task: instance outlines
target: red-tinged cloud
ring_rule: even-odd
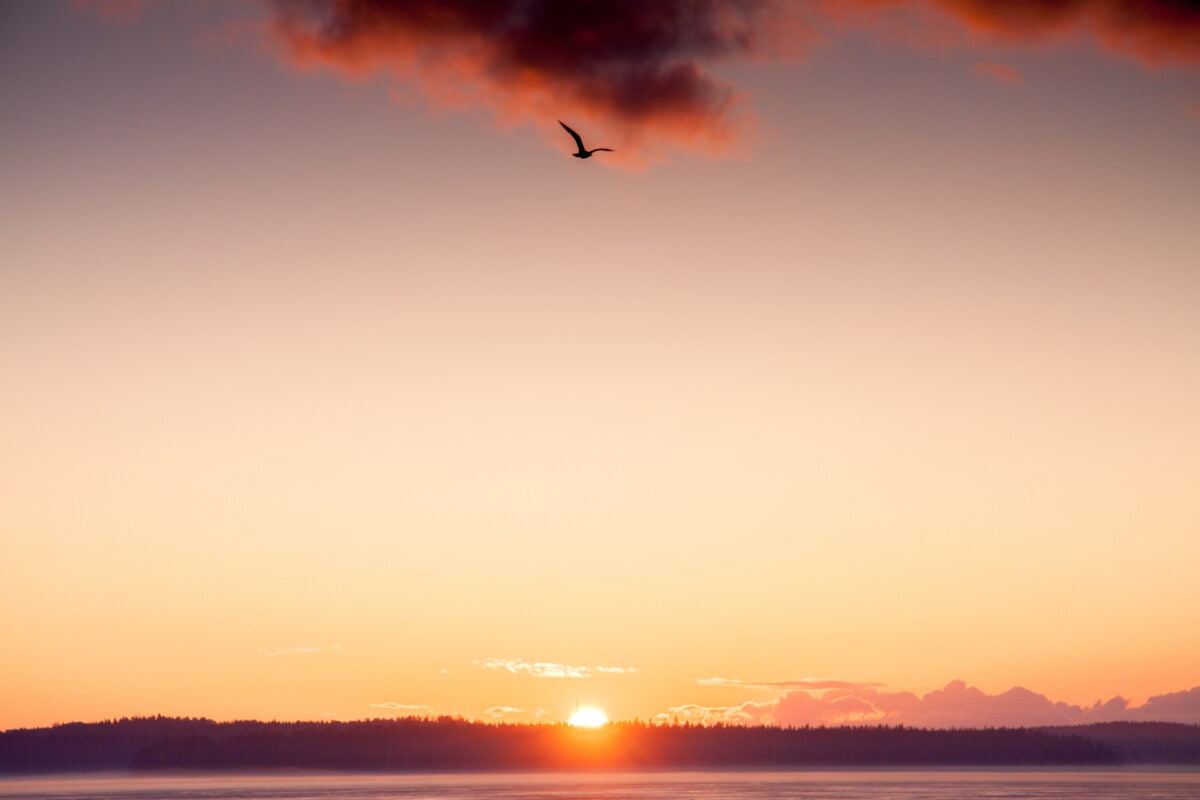
[[[279,1],[270,25],[288,61],[299,68],[326,67],[353,76],[389,74],[439,107],[487,107],[504,126],[532,122],[547,129],[567,150],[573,144],[554,122],[562,118],[582,133],[588,145],[616,148],[604,159],[636,163],[661,159],[670,148],[722,154],[734,147],[752,123],[735,88],[709,72],[711,63],[732,59],[764,57],[779,52],[785,16],[769,0],[411,0],[402,3],[379,0]]]
[[[1152,66],[1171,64],[1200,65],[1200,3],[1187,0],[952,0],[826,0],[821,6],[836,28],[867,30],[891,44],[928,49],[946,49],[988,45],[1020,46],[1057,44],[1073,38],[1093,40],[1107,50]]]
[[[931,0],[968,26],[973,32],[1017,43],[1048,40],[1080,32],[1090,35],[1110,50],[1133,57],[1147,64],[1156,65],[1173,62],[1200,64],[1200,5],[1192,0],[1010,0],[1006,2],[987,0]]]
[[[1200,3],[1178,0],[652,0],[267,0],[267,20],[234,24],[231,32],[261,32],[285,61],[300,70],[327,69],[358,80],[385,74],[398,95],[417,95],[436,108],[487,109],[502,128],[531,123],[552,144],[569,153],[575,145],[556,123],[560,118],[582,133],[587,146],[615,148],[615,153],[600,153],[602,163],[639,167],[682,151],[716,156],[738,151],[752,136],[756,122],[741,89],[713,72],[722,64],[792,58],[816,42],[832,43],[849,31],[862,32],[889,43],[920,49],[1017,47],[1087,38],[1114,52],[1150,65],[1173,63],[1200,66]],[[75,0],[79,6],[104,16],[133,19],[148,0]],[[1024,77],[1012,66],[985,59],[974,70],[1002,83],[1019,83]]]
[[[277,0],[269,27],[288,61],[300,69],[323,67],[356,77],[386,73],[437,107],[488,108],[503,126],[532,123],[568,152],[573,144],[553,121],[563,119],[582,133],[588,146],[614,147],[617,152],[600,154],[605,162],[639,166],[681,150],[717,155],[735,150],[753,128],[753,119],[737,87],[714,76],[712,69],[717,62],[781,58],[796,54],[817,38],[817,29],[832,37],[848,28],[868,28],[885,39],[920,48],[986,43],[1012,45],[1053,42],[1069,37],[1090,37],[1105,47],[1148,64],[1175,62],[1200,64],[1200,4],[1175,0],[1017,0],[1001,3],[984,0],[724,0],[486,0]],[[1011,65],[983,61],[974,70],[1003,84],[1021,83],[1024,77]]]
[[[1142,706],[1131,707],[1121,696],[1086,707],[1054,701],[1020,686],[992,696],[961,681],[954,681],[921,697],[909,692],[887,692],[866,684],[850,684],[845,688],[831,688],[824,691],[790,691],[769,702],[744,702],[734,706],[683,706],[666,711],[660,718],[711,724],[716,722],[792,726],[824,726],[866,724],[903,725],[928,728],[1054,726],[1116,721],[1163,721],[1200,724],[1200,688],[1152,697]],[[752,687],[758,684],[727,680],[715,685]]]

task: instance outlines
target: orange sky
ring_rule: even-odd
[[[335,56],[301,70],[265,5],[153,4],[117,18],[68,3],[9,5],[0,18],[0,326],[0,729],[143,714],[303,720],[446,713],[486,719],[563,720],[581,703],[620,718],[959,724],[1147,717],[1200,721],[1200,627],[1200,317],[1200,118],[1194,22],[1169,38],[1118,36],[1100,11],[1050,25],[979,19],[972,3],[936,3],[899,17],[865,1],[854,19],[783,13],[790,38],[714,54],[656,54],[651,66],[693,63],[696,95],[663,94],[648,112],[592,86],[610,67],[558,76],[497,45],[479,70],[437,72],[439,96],[391,55],[348,76]],[[577,161],[557,118],[620,152]],[[405,29],[431,60],[471,39],[431,40]]]

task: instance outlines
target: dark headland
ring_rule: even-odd
[[[460,771],[473,770],[733,768],[758,769],[850,768],[1085,767],[1132,765],[1200,766],[1200,726],[1166,723],[1110,723],[1058,728],[928,729],[883,726],[792,728],[614,723],[595,730],[552,724],[488,724],[445,717],[434,719],[385,719],[351,722],[227,722],[159,716],[0,732],[0,775],[81,771],[182,769],[193,770],[299,769],[397,771]]]

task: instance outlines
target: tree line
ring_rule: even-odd
[[[1028,767],[1113,765],[1125,763],[1200,764],[1200,726],[1159,723],[1117,723],[1060,728],[929,729],[896,726],[803,727],[797,728],[613,723],[598,729],[581,729],[559,724],[502,724],[474,722],[452,717],[384,719],[349,722],[230,722],[158,716],[0,732],[0,773],[177,769],[201,770],[278,769],[401,771],[686,768]]]

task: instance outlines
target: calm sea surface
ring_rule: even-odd
[[[1200,772],[944,771],[871,772],[676,772],[585,774],[359,775],[330,774],[138,775],[111,773],[89,775],[0,779],[0,798],[92,798],[108,800],[257,800],[261,799],[302,800],[536,800],[724,800],[741,797],[762,800],[976,800],[1010,798],[1069,800],[1197,800],[1200,796]]]

